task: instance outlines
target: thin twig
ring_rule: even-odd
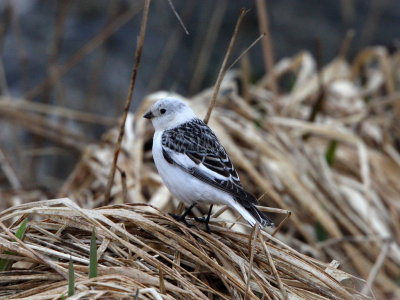
[[[315,39],[315,54],[317,66],[317,77],[318,87],[317,98],[313,106],[310,114],[308,118],[309,123],[310,122],[314,122],[316,118],[318,113],[322,110],[324,104],[325,96],[324,81],[323,77],[322,62],[322,57],[321,44],[320,40],[317,36]]]
[[[128,203],[128,193],[126,179],[126,172],[117,166],[118,171],[119,171],[121,176],[122,194],[122,199],[123,203]]]
[[[249,270],[246,283],[246,290],[244,299],[247,299],[249,292],[250,283],[252,272],[253,263],[254,259],[254,254],[256,246],[255,245],[260,229],[258,224],[255,224],[251,235],[250,237],[249,244],[250,259],[249,266]]]
[[[279,232],[280,229],[286,221],[291,215],[291,211],[287,211],[287,214],[283,220],[279,224],[271,235],[273,236],[278,232]]]
[[[212,215],[213,218],[217,218],[218,217],[223,213],[229,209],[227,206],[222,206],[220,209],[213,214]]]
[[[133,90],[134,90],[137,74],[140,63],[144,42],[145,35],[146,31],[147,23],[149,8],[151,0],[146,0],[144,5],[142,21],[141,22],[140,32],[135,53],[135,61],[133,69],[131,76],[130,86],[120,126],[119,134],[117,142],[115,147],[113,163],[109,174],[108,181],[106,189],[104,201],[104,205],[108,204],[110,197],[111,188],[113,183],[116,169],[117,162],[125,129],[125,124],[129,110],[132,100]]]
[[[178,20],[182,27],[185,32],[186,35],[189,35],[189,33],[181,18],[177,12],[172,2],[172,0],[167,0],[171,8]]]
[[[265,33],[263,33],[244,50],[233,62],[227,69],[228,70],[232,68],[248,51],[252,48],[264,37],[265,37]]]
[[[350,47],[350,45],[355,35],[355,31],[352,29],[347,31],[344,39],[341,44],[338,54],[338,57],[344,59],[345,59]]]
[[[250,89],[250,72],[251,74],[250,67],[250,63],[249,59],[247,55],[246,55],[241,59],[240,63],[241,77],[240,77],[242,85],[242,96],[245,100],[245,102],[249,104],[251,100]]]
[[[242,8],[239,16],[231,39],[221,67],[218,76],[213,92],[211,99],[211,100],[207,113],[203,121],[207,124],[210,118],[213,109],[216,103],[218,93],[223,79],[225,75],[227,70],[226,65],[232,50],[237,38],[239,29],[242,21],[247,11],[243,9]]]
[[[278,286],[281,292],[284,299],[288,299],[288,296],[286,290],[285,290],[281,279],[278,273],[274,263],[271,255],[263,238],[262,234],[259,234],[259,237],[264,251],[268,259],[269,265],[270,263],[271,268],[276,280],[277,280]]]
[[[361,293],[364,294],[369,294],[372,288],[373,283],[377,277],[378,273],[382,267],[386,257],[387,257],[390,247],[391,242],[387,240],[384,244],[380,253],[368,276],[366,284],[363,288]]]
[[[269,21],[266,3],[265,4],[265,0],[256,0],[257,13],[259,22],[259,29],[261,33],[265,33],[266,35],[262,42],[264,59],[265,68],[266,74],[267,72],[270,79],[271,89],[274,94],[277,95],[279,91],[278,92],[278,87],[276,79],[274,72],[274,59],[272,43],[270,31],[269,26]]]

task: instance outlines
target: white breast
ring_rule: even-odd
[[[162,131],[156,131],[154,135],[152,152],[155,164],[160,175],[163,181],[173,196],[187,205],[197,202],[199,203],[218,204],[230,205],[232,202],[232,197],[228,194],[201,181],[189,174],[185,172],[178,167],[167,162],[163,156],[162,151]]]

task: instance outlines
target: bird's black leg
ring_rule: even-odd
[[[211,232],[209,226],[209,222],[213,206],[213,205],[214,204],[210,205],[209,211],[207,217],[196,218],[195,217],[196,221],[200,222],[205,223],[206,227],[206,232],[210,233]]]
[[[193,225],[188,224],[186,220],[186,217],[194,206],[197,204],[195,203],[194,203],[188,207],[182,215],[178,215],[170,213],[168,214],[171,216],[176,220],[182,222],[188,227],[190,228]]]

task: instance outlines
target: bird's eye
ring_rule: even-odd
[[[166,112],[166,109],[160,109],[160,113],[163,114]]]

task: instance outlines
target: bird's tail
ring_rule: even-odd
[[[268,226],[273,228],[274,224],[270,218],[269,218],[258,209],[257,208],[254,204],[248,202],[242,204],[237,201],[234,202],[233,206],[242,216],[251,226],[253,226],[257,223],[259,223],[261,227],[264,227]]]

